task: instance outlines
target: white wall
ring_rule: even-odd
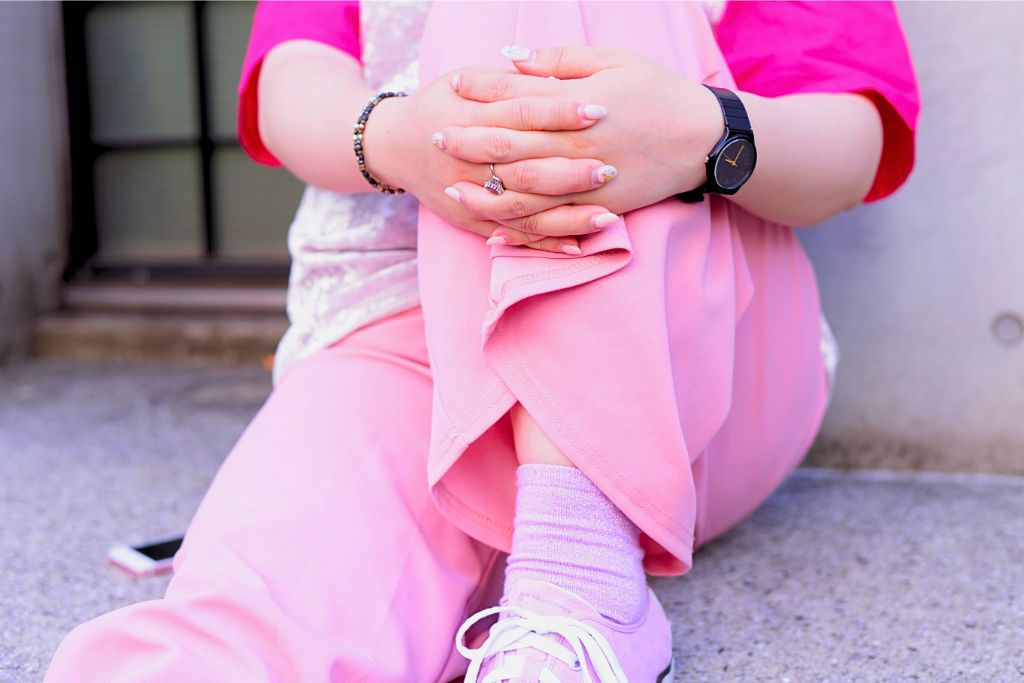
[[[27,350],[31,319],[35,312],[56,306],[60,271],[63,266],[67,220],[67,132],[60,2],[0,3],[0,187],[0,359]]]
[[[800,232],[818,269],[824,306],[843,352],[836,396],[812,462],[1024,473],[1024,333],[1019,324],[1024,315],[1024,94],[1024,3],[906,2],[899,7],[918,72],[923,99],[916,172],[893,198],[846,213],[824,226]]]

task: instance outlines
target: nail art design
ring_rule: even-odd
[[[441,150],[445,149],[445,137],[443,133],[439,132],[435,132],[431,137],[431,141],[432,145]]]
[[[592,175],[593,181],[595,185],[602,185],[607,183],[617,177],[617,169],[611,165],[603,165],[593,170]]]
[[[524,61],[531,60],[534,55],[534,50],[528,48],[512,45],[514,46],[506,46],[501,49],[501,54],[512,61]]]

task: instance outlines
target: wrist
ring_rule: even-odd
[[[721,124],[705,129],[708,134],[720,126],[721,130],[717,139],[702,159],[704,168],[703,181],[676,195],[682,201],[692,203],[701,202],[708,193],[727,197],[735,195],[749,180],[756,166],[757,153],[753,128],[744,100],[733,90],[705,85],[704,90],[713,96],[719,108]],[[706,147],[708,137],[701,144]]]
[[[363,135],[363,145],[365,164],[368,171],[378,182],[394,188],[405,188],[405,180],[402,174],[401,151],[405,144],[401,138],[407,129],[403,124],[409,97],[391,97],[381,101],[375,106],[366,123]]]
[[[695,88],[700,95],[688,97],[679,119],[691,121],[690,125],[683,127],[684,139],[677,141],[675,148],[684,151],[680,156],[683,168],[674,176],[678,181],[675,193],[681,193],[701,187],[707,182],[707,157],[726,132],[722,109],[715,94],[702,85],[691,81],[689,86]]]

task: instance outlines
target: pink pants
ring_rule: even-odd
[[[426,474],[432,386],[420,309],[414,309],[358,331],[337,345],[293,366],[262,408],[222,466],[191,523],[165,598],[122,607],[76,627],[60,644],[45,682],[104,683],[191,683],[279,681],[286,683],[447,681],[465,670],[453,646],[454,631],[468,614],[495,603],[500,594],[504,555],[467,535],[438,511],[430,497]],[[765,413],[734,416],[694,467],[698,486],[698,544],[727,529],[758,505],[798,462],[803,452],[776,453],[757,447],[759,431],[771,414],[772,395],[764,395]]]

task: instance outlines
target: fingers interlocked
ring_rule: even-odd
[[[602,105],[579,99],[578,88],[574,97],[566,97],[567,87],[556,79],[502,72],[490,68],[462,69],[450,82],[459,96],[475,105],[465,126],[450,126],[433,135],[432,144],[454,157],[481,166],[481,182],[456,182],[444,192],[475,215],[504,226],[495,231],[489,244],[520,244],[551,251],[580,254],[576,236],[598,231],[621,220],[599,204],[572,205],[572,195],[603,186],[617,176],[617,169],[586,154],[591,141],[584,133],[609,113]],[[482,186],[490,177],[489,167],[505,187],[501,194],[493,194]]]

